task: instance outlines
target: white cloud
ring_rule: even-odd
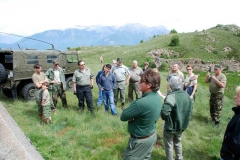
[[[22,0],[19,1],[13,0],[0,0],[0,31],[5,32],[23,35],[28,35],[50,29],[62,29],[75,26],[76,25],[82,26],[99,25],[122,25],[128,23],[138,23],[149,26],[154,26],[161,25],[165,26],[169,29],[175,29],[179,32],[192,32],[196,30],[208,29],[219,24],[233,24],[240,25],[240,21],[238,17],[240,14],[238,7],[240,4],[240,0],[230,0],[226,1],[212,0],[203,0],[199,1],[193,0],[167,0],[163,1],[159,0],[89,0],[85,1],[75,0]]]

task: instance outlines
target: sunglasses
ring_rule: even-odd
[[[191,69],[186,69],[189,70],[193,70]]]

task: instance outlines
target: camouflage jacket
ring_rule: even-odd
[[[62,68],[60,66],[59,68],[59,73],[60,79],[63,85],[63,90],[66,90],[66,82],[64,72]],[[49,68],[46,72],[45,74],[48,79],[52,81],[54,80],[54,68]]]

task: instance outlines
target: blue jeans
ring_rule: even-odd
[[[105,108],[105,111],[108,111],[109,107],[110,104],[112,114],[115,115],[117,114],[116,107],[115,108],[114,97],[112,89],[111,91],[104,90],[102,91]]]
[[[102,104],[103,99],[102,90],[99,90],[98,98],[97,102],[97,106],[100,107]]]

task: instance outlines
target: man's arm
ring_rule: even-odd
[[[225,88],[225,84],[226,80],[222,80],[224,81],[222,82],[219,80],[213,75],[212,78],[220,88]]]
[[[210,81],[210,73],[207,73],[207,74],[205,78],[205,83],[209,83]]]
[[[167,120],[172,110],[172,107],[170,103],[167,103],[167,99],[165,99],[165,101],[163,105],[163,107],[161,111],[161,117],[163,120]]]
[[[120,118],[121,121],[127,121],[132,120],[138,116],[140,115],[140,110],[136,102],[134,102],[130,104],[130,106],[123,110],[123,111]]]

